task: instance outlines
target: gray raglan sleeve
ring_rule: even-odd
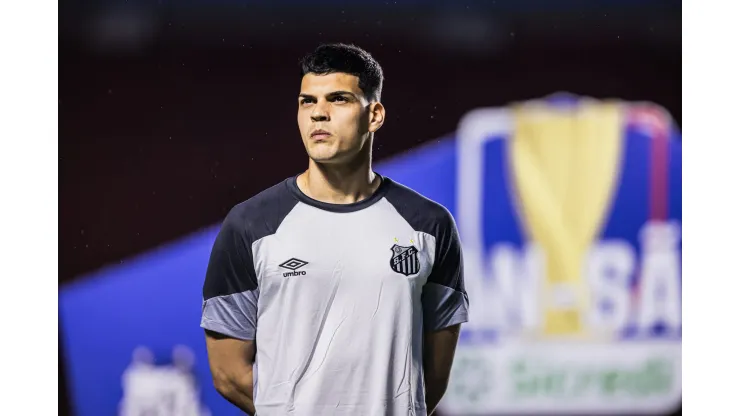
[[[465,290],[462,249],[456,224],[449,212],[445,212],[437,227],[434,265],[422,292],[422,302],[425,331],[436,331],[450,326],[468,321],[468,296]]]
[[[213,246],[203,287],[203,299],[201,325],[202,328],[231,337],[244,340],[255,340],[259,289],[252,256],[251,241],[247,234],[245,220],[233,209],[224,221]]]

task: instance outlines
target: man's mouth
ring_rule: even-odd
[[[311,138],[318,139],[323,139],[328,138],[331,134],[328,132],[324,130],[317,130],[311,133]]]

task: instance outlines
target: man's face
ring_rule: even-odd
[[[359,78],[345,73],[334,73],[325,75],[308,74],[303,77],[298,102],[298,111],[297,120],[304,145],[310,158],[319,163],[341,163],[353,159],[361,150],[369,138],[371,132],[377,129],[371,125],[372,115],[372,104],[368,102],[359,86]]]

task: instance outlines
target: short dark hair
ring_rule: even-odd
[[[369,101],[380,101],[383,81],[383,71],[378,62],[366,51],[352,44],[332,43],[334,44],[323,44],[301,59],[301,77],[310,73],[320,75],[335,73],[345,73],[359,77],[359,87]]]

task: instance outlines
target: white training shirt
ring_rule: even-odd
[[[456,225],[450,213],[442,206],[385,177],[373,196],[354,204],[330,204],[316,201],[301,193],[293,176],[234,207],[226,218],[214,244],[203,289],[202,328],[235,338],[256,341],[254,401],[258,416],[389,415],[426,415],[422,359],[423,331],[431,331],[468,321],[468,298],[464,288],[462,254]]]

